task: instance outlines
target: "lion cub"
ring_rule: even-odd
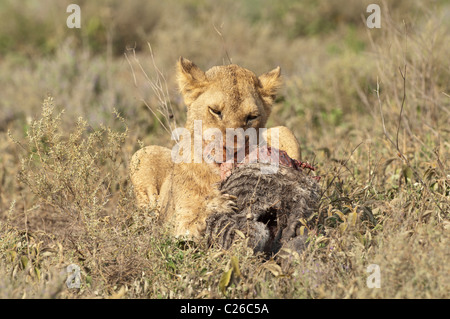
[[[205,221],[209,214],[220,211],[231,212],[234,208],[234,203],[231,197],[220,193],[218,186],[220,179],[220,166],[217,162],[205,161],[201,158],[195,158],[195,151],[191,152],[191,161],[173,161],[173,149],[157,146],[148,146],[134,153],[131,162],[131,178],[139,206],[157,207],[161,223],[171,225],[174,236],[186,236],[194,240],[201,238],[206,226]],[[252,72],[236,65],[216,66],[204,72],[192,62],[181,57],[177,64],[177,81],[187,107],[187,117],[185,128],[190,134],[191,139],[187,138],[179,143],[194,145],[194,126],[200,120],[202,133],[209,129],[219,130],[226,137],[226,128],[233,129],[264,128],[277,92],[281,84],[280,67],[258,77]],[[278,144],[279,149],[285,150],[290,157],[300,160],[300,150],[298,142],[292,132],[285,127],[277,127],[279,139]],[[202,146],[206,145],[205,139],[200,139]],[[270,135],[270,128],[263,138]],[[271,145],[270,138],[266,144]]]

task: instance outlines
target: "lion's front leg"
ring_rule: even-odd
[[[150,206],[158,208],[162,188],[167,179],[171,174],[173,165],[171,159],[171,154],[170,149],[159,146],[148,146],[141,149],[134,154],[131,160],[130,167],[130,175],[134,188],[137,202],[139,206],[144,207]]]
[[[263,134],[263,138],[267,141],[267,145],[278,148],[278,149],[283,150],[292,158],[301,161],[301,149],[299,144],[295,136],[291,130],[284,126],[278,126],[269,129]],[[278,140],[273,140],[273,138],[278,136]]]
[[[175,207],[172,215],[167,217],[171,223],[175,225],[175,234],[178,236],[185,236],[199,239],[203,237],[206,226],[206,218],[213,213],[221,212],[226,213],[231,213],[237,208],[233,196],[222,194],[218,188],[218,184],[220,181],[220,174],[218,169],[210,166],[191,163],[193,164],[176,164],[174,172],[174,185],[178,185],[173,190],[173,200]]]

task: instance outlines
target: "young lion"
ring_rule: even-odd
[[[131,162],[131,178],[139,206],[156,206],[160,213],[159,218],[162,223],[172,225],[174,236],[186,236],[194,240],[201,238],[204,231],[206,217],[215,212],[231,212],[235,207],[232,197],[220,193],[218,186],[220,179],[220,165],[216,162],[209,162],[194,157],[195,151],[191,152],[191,161],[178,163],[174,163],[171,149],[159,146],[148,146],[134,153]],[[187,107],[187,119],[185,127],[190,133],[191,140],[185,141],[194,146],[194,121],[201,120],[202,133],[211,128],[218,129],[225,138],[227,128],[234,129],[263,128],[271,111],[271,107],[281,83],[279,67],[258,77],[252,72],[236,65],[216,66],[204,72],[190,61],[181,57],[177,64],[177,81]],[[300,150],[298,142],[292,132],[285,127],[278,127],[279,137],[278,148],[286,151],[291,158],[300,160]],[[270,128],[264,138],[270,136]],[[207,144],[202,138],[202,147]],[[271,141],[267,139],[269,147]]]

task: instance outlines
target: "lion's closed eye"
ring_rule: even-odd
[[[222,118],[222,113],[221,111],[211,107],[209,107],[209,109],[210,113],[211,113],[216,116],[220,118],[221,120]]]
[[[246,118],[246,124],[247,124],[252,121],[258,118],[259,116],[260,115],[255,115],[249,114]]]

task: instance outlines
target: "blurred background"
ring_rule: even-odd
[[[319,138],[324,132],[335,131],[337,137],[352,130],[349,118],[369,118],[369,134],[377,111],[374,90],[379,77],[381,89],[392,91],[397,99],[403,84],[397,69],[408,63],[409,104],[413,115],[427,116],[431,126],[442,125],[443,118],[436,115],[443,102],[448,109],[448,98],[441,93],[449,90],[449,1],[379,1],[381,12],[381,29],[370,29],[366,27],[367,6],[374,1],[306,1],[283,0],[209,1],[205,0],[157,1],[78,1],[81,11],[81,28],[69,29],[66,25],[68,5],[74,1],[34,0],[14,1],[0,1],[0,110],[0,131],[25,125],[28,118],[38,115],[43,99],[49,94],[55,96],[55,103],[74,116],[83,116],[93,123],[108,122],[113,108],[117,108],[130,121],[130,125],[146,143],[159,141],[167,135],[141,100],[147,101],[150,106],[157,104],[155,95],[135,65],[136,87],[130,65],[124,55],[135,49],[136,58],[150,77],[155,73],[148,45],[152,46],[155,62],[167,81],[169,95],[182,124],[184,108],[174,83],[174,66],[179,55],[191,59],[204,70],[219,64],[236,63],[260,74],[279,65],[286,80],[279,98],[270,126],[286,122],[301,138]],[[365,122],[357,120],[357,127]]]

